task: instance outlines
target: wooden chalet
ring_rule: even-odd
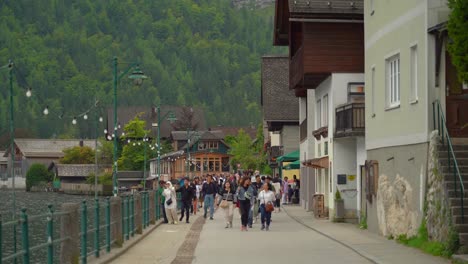
[[[289,88],[294,89],[297,97],[306,97],[306,89],[314,89],[332,73],[364,73],[364,36],[363,1],[337,0],[332,1],[302,0],[277,0],[275,12],[274,45],[283,46],[289,46]]]
[[[187,131],[174,131],[170,134],[173,141],[173,146],[176,151],[166,154],[161,157],[161,173],[160,178],[164,180],[177,179],[187,176],[191,178],[198,176],[210,174],[214,174],[218,175],[224,173],[229,173],[230,169],[230,156],[228,152],[230,148],[224,141],[224,134],[220,131],[200,131],[187,133]],[[158,171],[157,166],[157,159],[152,159],[150,167],[151,175],[157,176]],[[187,157],[189,161],[187,164]]]

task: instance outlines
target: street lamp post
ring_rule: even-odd
[[[161,117],[161,113],[160,106],[157,106],[156,112],[157,110],[158,119],[156,124],[152,124],[153,127],[157,127],[157,176],[158,180],[160,179],[160,175],[161,169],[160,171],[161,161],[160,159],[161,155],[160,134],[161,122],[162,119],[167,119],[172,123],[177,120],[176,116],[175,115],[172,111],[168,111],[163,117]]]
[[[191,141],[190,137],[193,135],[198,133],[197,131],[193,131],[191,135],[190,132],[190,128],[187,128],[187,145],[186,156],[187,164],[186,168],[187,176],[189,176],[190,164],[190,145]]]
[[[95,199],[99,198],[98,197],[98,193],[97,189],[98,183],[98,154],[97,156],[98,150],[98,133],[99,125],[100,121],[101,123],[103,122],[103,118],[98,115],[97,111],[96,110],[95,119],[95,188],[94,186],[95,192]],[[96,103],[97,105],[97,100]]]
[[[114,57],[113,62],[114,69],[113,72],[114,77],[113,81],[114,95],[114,125],[113,129],[114,133],[113,148],[113,191],[114,196],[117,196],[118,192],[117,177],[118,168],[117,167],[117,134],[117,89],[118,81],[124,76],[131,70],[134,69],[133,73],[128,77],[134,80],[135,85],[141,85],[143,80],[147,78],[139,68],[139,63],[132,63],[128,66],[126,70],[119,75],[117,71],[118,71],[118,65],[119,63],[117,57]]]

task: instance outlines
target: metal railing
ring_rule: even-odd
[[[456,157],[455,155],[451,138],[450,138],[448,130],[446,126],[446,120],[439,100],[433,101],[433,119],[434,129],[438,131],[439,136],[441,137],[441,141],[444,146],[447,146],[448,173],[453,175],[455,195],[455,197],[460,197],[461,211],[461,219],[464,224],[464,204],[465,190],[462,177],[459,168]],[[457,179],[459,182],[459,192],[457,189]]]
[[[90,204],[86,201],[82,201],[79,210],[79,259],[81,263],[87,263],[89,257],[94,255],[94,257],[99,258],[102,251],[110,252],[113,244],[119,241],[124,242],[143,230],[137,230],[138,227],[146,228],[163,217],[161,202],[161,196],[158,191],[144,191],[140,193],[141,197],[140,202],[141,208],[136,207],[137,200],[133,194],[125,196],[121,196],[121,219],[112,219],[110,197],[103,200],[96,199],[94,203]],[[56,226],[58,222],[57,218],[70,214],[70,212],[56,212],[52,205],[48,205],[48,211],[43,214],[29,216],[26,209],[22,209],[19,218],[11,221],[3,222],[0,214],[0,264],[8,262],[18,263],[18,261],[27,264],[34,262],[47,263],[47,264],[58,263],[57,255],[58,245],[63,242],[71,239],[70,236],[61,237],[58,232]],[[46,222],[46,235],[44,240],[32,246],[30,235],[31,222],[40,221]],[[5,255],[5,231],[12,231],[13,236],[11,248],[12,254]],[[122,224],[122,237],[114,237],[110,227],[116,224],[119,220]],[[36,253],[42,250],[47,252],[40,261],[31,260],[32,253]],[[179,192],[177,198],[178,209],[180,209],[181,203]],[[154,200],[150,202],[150,192],[154,192]],[[21,241],[17,241],[16,237],[19,233]],[[138,224],[137,219],[142,219]],[[138,213],[137,208],[141,210]],[[138,214],[141,218],[137,218]]]
[[[336,119],[336,127],[335,131],[336,135],[344,135],[347,133],[354,133],[352,132],[364,133],[365,127],[365,103],[348,103],[348,104],[337,107],[335,111]]]

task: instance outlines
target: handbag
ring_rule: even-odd
[[[229,191],[227,197],[226,195],[226,200],[223,199],[219,205],[219,207],[220,207],[224,209],[229,207],[229,203],[227,199],[229,196]]]
[[[171,205],[173,203],[172,198],[169,198],[166,202],[167,205]]]
[[[273,212],[274,210],[274,206],[272,202],[265,203],[266,202],[265,197],[265,192],[263,197],[264,199],[265,207],[266,212]]]

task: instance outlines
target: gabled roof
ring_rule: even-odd
[[[95,145],[95,140],[64,139],[16,139],[15,144],[21,153],[26,157],[53,157],[59,158],[64,156],[63,150],[67,148],[75,147],[80,145],[80,141],[83,141],[83,146],[87,146],[94,149]],[[5,152],[4,156],[9,156],[10,148]]]
[[[225,136],[223,132],[219,130],[215,130],[213,131],[190,131],[189,134],[191,139],[196,138],[202,140],[215,140],[224,139]],[[186,141],[187,139],[187,131],[171,131],[171,136],[174,141]]]
[[[289,60],[288,56],[264,56],[262,59],[262,100],[263,116],[264,120],[268,122],[272,121],[279,122],[299,122],[299,99],[295,97],[294,92],[289,90]]]
[[[122,127],[126,124],[131,120],[135,118],[136,115],[141,114],[140,119],[146,121],[146,129],[151,131],[152,134],[155,138],[157,135],[157,130],[154,128],[152,128],[152,123],[157,123],[158,119],[157,108],[155,107],[133,106],[127,107],[119,107],[117,110],[117,118]],[[161,123],[160,134],[161,138],[169,138],[173,129],[172,124],[167,120],[163,120],[162,117],[167,113],[171,111],[175,114],[176,118],[182,117],[183,107],[179,106],[173,106],[165,105],[160,107],[161,115]],[[202,130],[206,129],[206,121],[204,115],[203,109],[195,107],[193,107],[194,115],[193,123],[198,124],[198,129]],[[107,128],[109,129],[113,127],[114,117],[113,108],[109,108],[107,114]]]
[[[313,14],[319,17],[326,18],[324,17],[334,18],[332,17],[338,18],[342,15],[354,15],[352,14],[362,15],[364,11],[364,0],[331,0],[327,1],[321,0],[289,0],[289,9],[290,13],[300,14],[298,13],[307,14]]]
[[[257,129],[255,126],[243,127],[229,127],[217,126],[219,127],[214,127],[209,129],[209,130],[214,131],[219,130],[220,132],[221,130],[225,137],[229,135],[230,136],[237,136],[239,132],[242,129],[253,141],[256,137]]]

